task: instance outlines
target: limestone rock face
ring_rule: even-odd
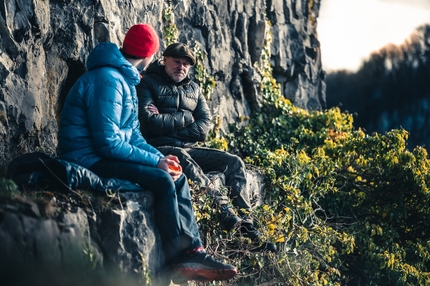
[[[59,263],[66,257],[72,261],[76,261],[78,264],[83,262],[83,253],[79,253],[77,246],[85,244],[84,232],[88,232],[81,226],[88,228],[88,223],[76,224],[75,222],[86,220],[85,216],[80,209],[75,213],[70,213],[57,221],[46,219],[41,219],[38,207],[33,203],[26,203],[22,204],[15,204],[14,208],[8,207],[4,208],[1,213],[0,236],[2,243],[2,247],[0,248],[2,261],[6,256],[11,264],[17,264],[34,263],[34,266],[43,261],[49,261],[54,264]]]
[[[47,217],[46,210],[42,211],[36,203],[23,199],[19,199],[13,202],[0,203],[0,238],[2,242],[0,246],[0,272],[5,282],[9,278],[10,285],[28,285],[33,282],[37,285],[81,285],[80,283],[94,279],[96,283],[90,285],[116,285],[102,283],[101,278],[108,279],[120,279],[123,283],[126,278],[124,273],[138,281],[144,272],[150,273],[154,281],[162,281],[162,277],[157,278],[160,274],[164,260],[161,241],[155,225],[153,215],[152,196],[149,192],[121,193],[122,205],[108,206],[102,210],[92,210],[86,206],[87,212],[81,207],[71,207],[59,215]],[[69,280],[68,284],[61,283],[56,280]],[[51,205],[57,207],[65,202],[58,202]]]
[[[162,32],[164,28],[163,15],[170,1],[179,35],[179,41],[200,47],[207,55],[204,65],[208,72],[215,77],[216,86],[209,103],[214,115],[219,115],[225,128],[228,123],[238,122],[238,116],[247,116],[261,101],[256,82],[258,77],[253,64],[259,61],[264,44],[264,34],[270,30],[273,40],[271,46],[271,61],[275,77],[281,85],[285,96],[297,106],[307,109],[320,109],[325,107],[324,73],[321,67],[320,48],[316,30],[320,1],[273,0],[231,1],[215,0],[211,1],[183,0],[164,1],[134,0],[129,1],[115,0],[77,0],[55,1],[35,0],[29,1],[17,0],[13,1],[0,1],[0,153],[0,166],[6,166],[13,158],[36,149],[56,154],[58,120],[67,92],[79,76],[85,72],[86,58],[95,45],[106,40],[120,45],[126,31],[133,24],[141,22],[150,23],[157,29],[162,40],[161,49],[165,48]],[[270,21],[270,26],[266,21],[266,16]]]
[[[155,223],[153,211],[153,196],[148,192],[141,192],[137,193],[130,192],[126,193],[122,193],[122,197],[125,201],[122,208],[110,209],[96,216],[95,223],[100,245],[107,258],[119,266],[121,272],[132,273],[141,273],[144,268],[152,273],[157,274],[161,269],[164,259],[161,241]]]

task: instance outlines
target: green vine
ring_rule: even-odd
[[[175,23],[174,15],[171,1],[168,1],[168,6],[163,12],[164,27],[163,32],[165,42],[166,46],[168,46],[178,41],[178,31],[177,27]]]
[[[193,46],[193,50],[195,57],[196,55],[197,62],[194,68],[194,76],[196,81],[199,85],[203,94],[207,100],[210,100],[210,96],[216,84],[214,77],[208,73],[204,65],[204,61],[206,58],[206,53],[198,45],[194,40]]]

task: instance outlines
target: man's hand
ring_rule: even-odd
[[[175,181],[181,176],[182,172],[182,168],[180,164],[179,165],[179,160],[176,156],[172,155],[168,155],[160,159],[157,168],[163,169],[171,175],[173,180]]]
[[[159,114],[158,108],[153,104],[150,104],[148,107],[149,111],[153,113],[154,114]]]

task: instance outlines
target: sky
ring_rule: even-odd
[[[318,38],[321,44],[321,48],[323,69],[328,72],[335,70],[342,69],[354,71],[358,70],[362,61],[370,56],[371,52],[376,51],[390,43],[397,45],[401,45],[414,31],[419,26],[426,23],[430,25],[430,0],[321,0],[320,14],[317,20],[318,26],[317,25]]]

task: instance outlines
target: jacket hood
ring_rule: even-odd
[[[97,45],[91,52],[88,57],[86,66],[88,71],[103,67],[112,67],[118,69],[130,85],[137,85],[140,81],[140,76],[137,69],[129,62],[125,58],[121,53],[116,44],[108,42],[104,42]]]

